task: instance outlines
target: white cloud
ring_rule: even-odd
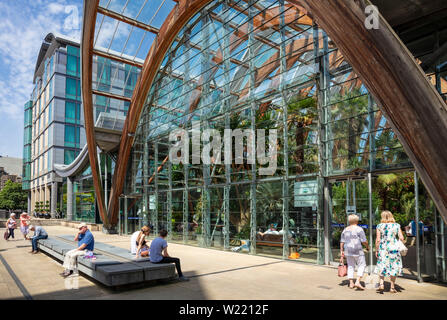
[[[48,5],[48,7],[49,13],[54,14],[58,14],[64,12],[65,12],[65,6],[59,3],[52,3]]]
[[[82,14],[82,0],[69,2],[60,0],[51,3],[45,2],[35,2],[28,7],[21,6],[14,2],[0,3],[0,41],[0,119],[5,116],[18,119],[23,118],[23,105],[28,100],[33,88],[33,75],[38,54],[44,37],[51,32],[61,33],[76,39],[80,40],[80,29],[63,30],[64,22],[68,15],[64,12],[67,5],[77,5],[79,14]]]

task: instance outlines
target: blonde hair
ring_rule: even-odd
[[[349,225],[358,224],[359,220],[359,216],[355,214],[350,214],[348,217],[348,221]]]
[[[395,220],[392,213],[390,211],[386,210],[381,212],[381,223],[395,223]]]
[[[139,243],[141,239],[145,237],[145,233],[148,232],[150,232],[150,228],[147,226],[143,226],[138,235],[136,241]]]

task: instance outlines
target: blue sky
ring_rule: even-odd
[[[0,155],[22,158],[23,148],[23,106],[30,96],[33,86],[32,80],[37,56],[43,39],[50,32],[57,32],[79,40],[80,36],[82,20],[82,0],[1,0],[0,5]]]
[[[33,88],[32,83],[36,60],[44,37],[50,32],[59,33],[80,41],[82,22],[83,0],[0,0],[0,156],[22,157],[23,149],[23,121],[24,113],[23,106],[28,101]],[[95,45],[101,47],[139,58],[144,60],[155,37],[153,34],[143,32],[126,24],[117,24],[117,21],[107,17],[101,24],[101,18],[98,14],[97,22],[102,28]],[[159,28],[176,3],[172,0],[100,0],[100,6],[119,12]]]

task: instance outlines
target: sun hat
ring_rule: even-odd
[[[87,227],[87,224],[83,222],[78,225],[78,229],[81,229],[83,227]]]

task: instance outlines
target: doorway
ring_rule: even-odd
[[[346,177],[329,180],[329,192],[330,198],[328,227],[329,245],[329,263],[336,265],[340,259],[340,239],[342,231],[347,225],[347,215],[356,213],[359,217],[359,224],[364,230],[370,247],[375,248],[376,226],[380,223],[382,210],[388,210],[392,212],[396,221],[401,227],[409,253],[402,258],[403,268],[403,276],[415,279],[428,281],[439,278],[440,271],[442,262],[437,264],[436,253],[443,252],[435,238],[439,239],[443,237],[438,235],[439,219],[436,219],[436,211],[428,193],[414,172],[406,171],[406,172],[378,174],[374,176],[370,174],[366,177]],[[364,254],[370,270],[374,270],[376,262],[375,252],[371,251]],[[408,226],[414,220],[418,220],[419,236],[414,229],[413,234],[409,233]],[[415,222],[412,227],[415,229]]]

